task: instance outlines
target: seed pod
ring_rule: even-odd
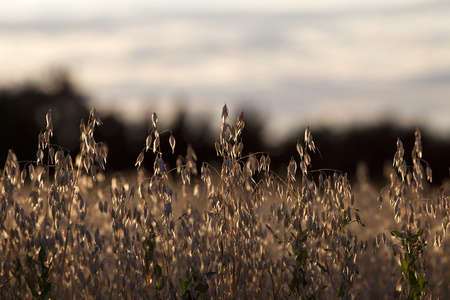
[[[157,115],[155,111],[153,111],[152,118],[152,125],[154,130],[157,130],[157,126],[158,120]]]
[[[95,108],[92,108],[91,113],[91,117],[93,118],[94,122],[94,124],[99,125],[103,124],[98,113]]]
[[[155,139],[153,143],[153,153],[157,153],[155,152],[159,149],[160,143],[160,137],[158,132],[156,130],[155,133]]]
[[[46,129],[51,131],[53,129],[52,120],[52,115],[51,110],[50,108],[46,115]]]
[[[300,157],[303,157],[304,151],[303,153],[303,148],[300,142],[301,141],[297,141],[297,143],[296,147],[298,154],[299,152]]]
[[[170,139],[169,137],[169,142],[170,146],[172,149],[172,155],[174,152],[176,142],[174,137],[171,133]]]
[[[38,164],[42,162],[44,155],[43,151],[41,149],[38,149],[37,153],[36,151],[36,159]]]
[[[221,115],[223,123],[225,123],[228,116],[228,108],[226,104],[225,104],[222,109],[222,115]]]
[[[218,142],[216,140],[215,145],[216,155],[219,156],[222,154],[221,148]]]
[[[431,184],[432,180],[432,170],[429,165],[426,167],[426,171],[427,179]]]
[[[164,215],[167,219],[172,213],[172,207],[170,202],[167,202],[164,207]]]
[[[136,161],[135,166],[137,166],[138,170],[139,169],[144,159],[144,151],[142,151],[139,155]]]
[[[152,134],[149,134],[146,139],[146,151],[148,151],[152,146]]]

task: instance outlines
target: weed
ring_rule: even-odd
[[[423,277],[418,277],[419,270],[417,269],[416,264],[421,255],[426,244],[425,240],[419,238],[423,233],[423,229],[420,229],[416,234],[403,230],[403,233],[396,230],[391,232],[392,235],[401,241],[402,247],[397,247],[405,253],[400,259],[401,268],[404,275],[407,281],[409,287],[408,292],[407,299],[418,299],[424,290],[426,282],[426,278],[422,276]],[[397,251],[394,247],[394,255],[396,255]]]

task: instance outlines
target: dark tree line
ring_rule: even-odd
[[[26,84],[19,86],[0,89],[0,156],[4,164],[9,148],[13,150],[21,161],[34,160],[38,142],[37,138],[41,129],[45,127],[45,115],[48,110],[52,110],[55,135],[52,142],[68,149],[72,153],[77,153],[79,149],[79,121],[88,117],[90,107],[87,107],[87,98],[76,89],[67,75],[63,73],[54,78],[50,89],[37,84]],[[386,123],[377,126],[351,129],[344,132],[338,132],[325,128],[311,128],[316,145],[320,151],[312,159],[312,165],[314,169],[326,168],[340,170],[353,177],[358,163],[362,161],[367,165],[372,181],[383,184],[383,169],[386,163],[391,163],[396,149],[397,138],[402,139],[406,152],[406,159],[410,161],[410,151],[414,144],[414,128],[405,129]],[[148,123],[130,128],[114,116],[104,116],[99,112],[104,124],[96,129],[96,140],[105,142],[110,150],[106,169],[111,172],[132,169],[140,152],[145,145],[145,140],[148,130]],[[162,143],[163,151],[168,154],[163,158],[173,168],[178,155],[186,155],[187,144],[191,144],[196,152],[200,162],[219,163],[214,147],[214,138],[219,135],[210,131],[209,123],[197,124],[194,131],[185,114],[179,113],[174,123],[169,126],[176,139],[176,152],[172,155],[168,143]],[[295,140],[302,139],[304,128],[299,128],[298,133],[276,147],[270,147],[263,142],[263,125],[258,119],[245,116],[246,125],[242,136],[244,144],[244,154],[264,151],[270,153],[272,161],[272,168],[283,177],[291,156],[297,157]],[[433,170],[434,182],[439,184],[449,175],[450,157],[450,140],[439,139],[422,129],[422,138],[424,157],[430,164]],[[148,170],[152,168],[151,153],[143,164]]]

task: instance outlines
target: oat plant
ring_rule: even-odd
[[[345,172],[329,169],[314,169],[315,162],[321,156],[308,127],[292,145],[297,151],[295,157],[287,158],[286,174],[276,174],[268,152],[246,153],[242,133],[246,130],[243,111],[233,118],[224,104],[220,116],[220,128],[217,139],[212,142],[220,164],[201,160],[192,144],[185,149],[175,149],[176,138],[170,129],[160,130],[156,111],[150,115],[151,125],[141,151],[136,154],[136,171],[109,174],[106,166],[108,147],[95,139],[95,129],[102,124],[98,113],[94,108],[80,125],[80,152],[75,154],[52,142],[54,130],[51,110],[45,115],[46,125],[38,134],[36,160],[21,162],[11,150],[8,154],[0,178],[0,299],[6,299],[242,299],[393,299],[444,298],[450,296],[448,241],[446,234],[450,220],[450,185],[446,182],[439,188],[431,187],[432,171],[422,156],[421,134],[417,129],[410,164],[406,162],[403,144],[398,140],[389,184],[377,197],[355,188]],[[384,207],[385,214],[375,215],[376,202],[381,209],[384,200],[392,205]],[[167,157],[177,155],[176,166],[169,165]],[[372,251],[367,251],[369,239],[373,239]],[[375,184],[365,183],[375,190]],[[392,234],[386,237],[385,229]]]

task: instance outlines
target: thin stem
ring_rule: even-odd
[[[72,193],[70,199],[67,217],[67,225],[64,244],[63,253],[61,264],[61,268],[59,281],[57,291],[57,295],[61,294],[60,293],[60,289],[63,283],[64,270],[68,244],[69,236],[70,229],[72,225],[71,222],[71,210],[74,199],[78,181],[82,166],[82,161],[83,155],[80,155],[80,158],[74,183],[72,189]],[[84,151],[84,147],[83,145],[83,149]]]

